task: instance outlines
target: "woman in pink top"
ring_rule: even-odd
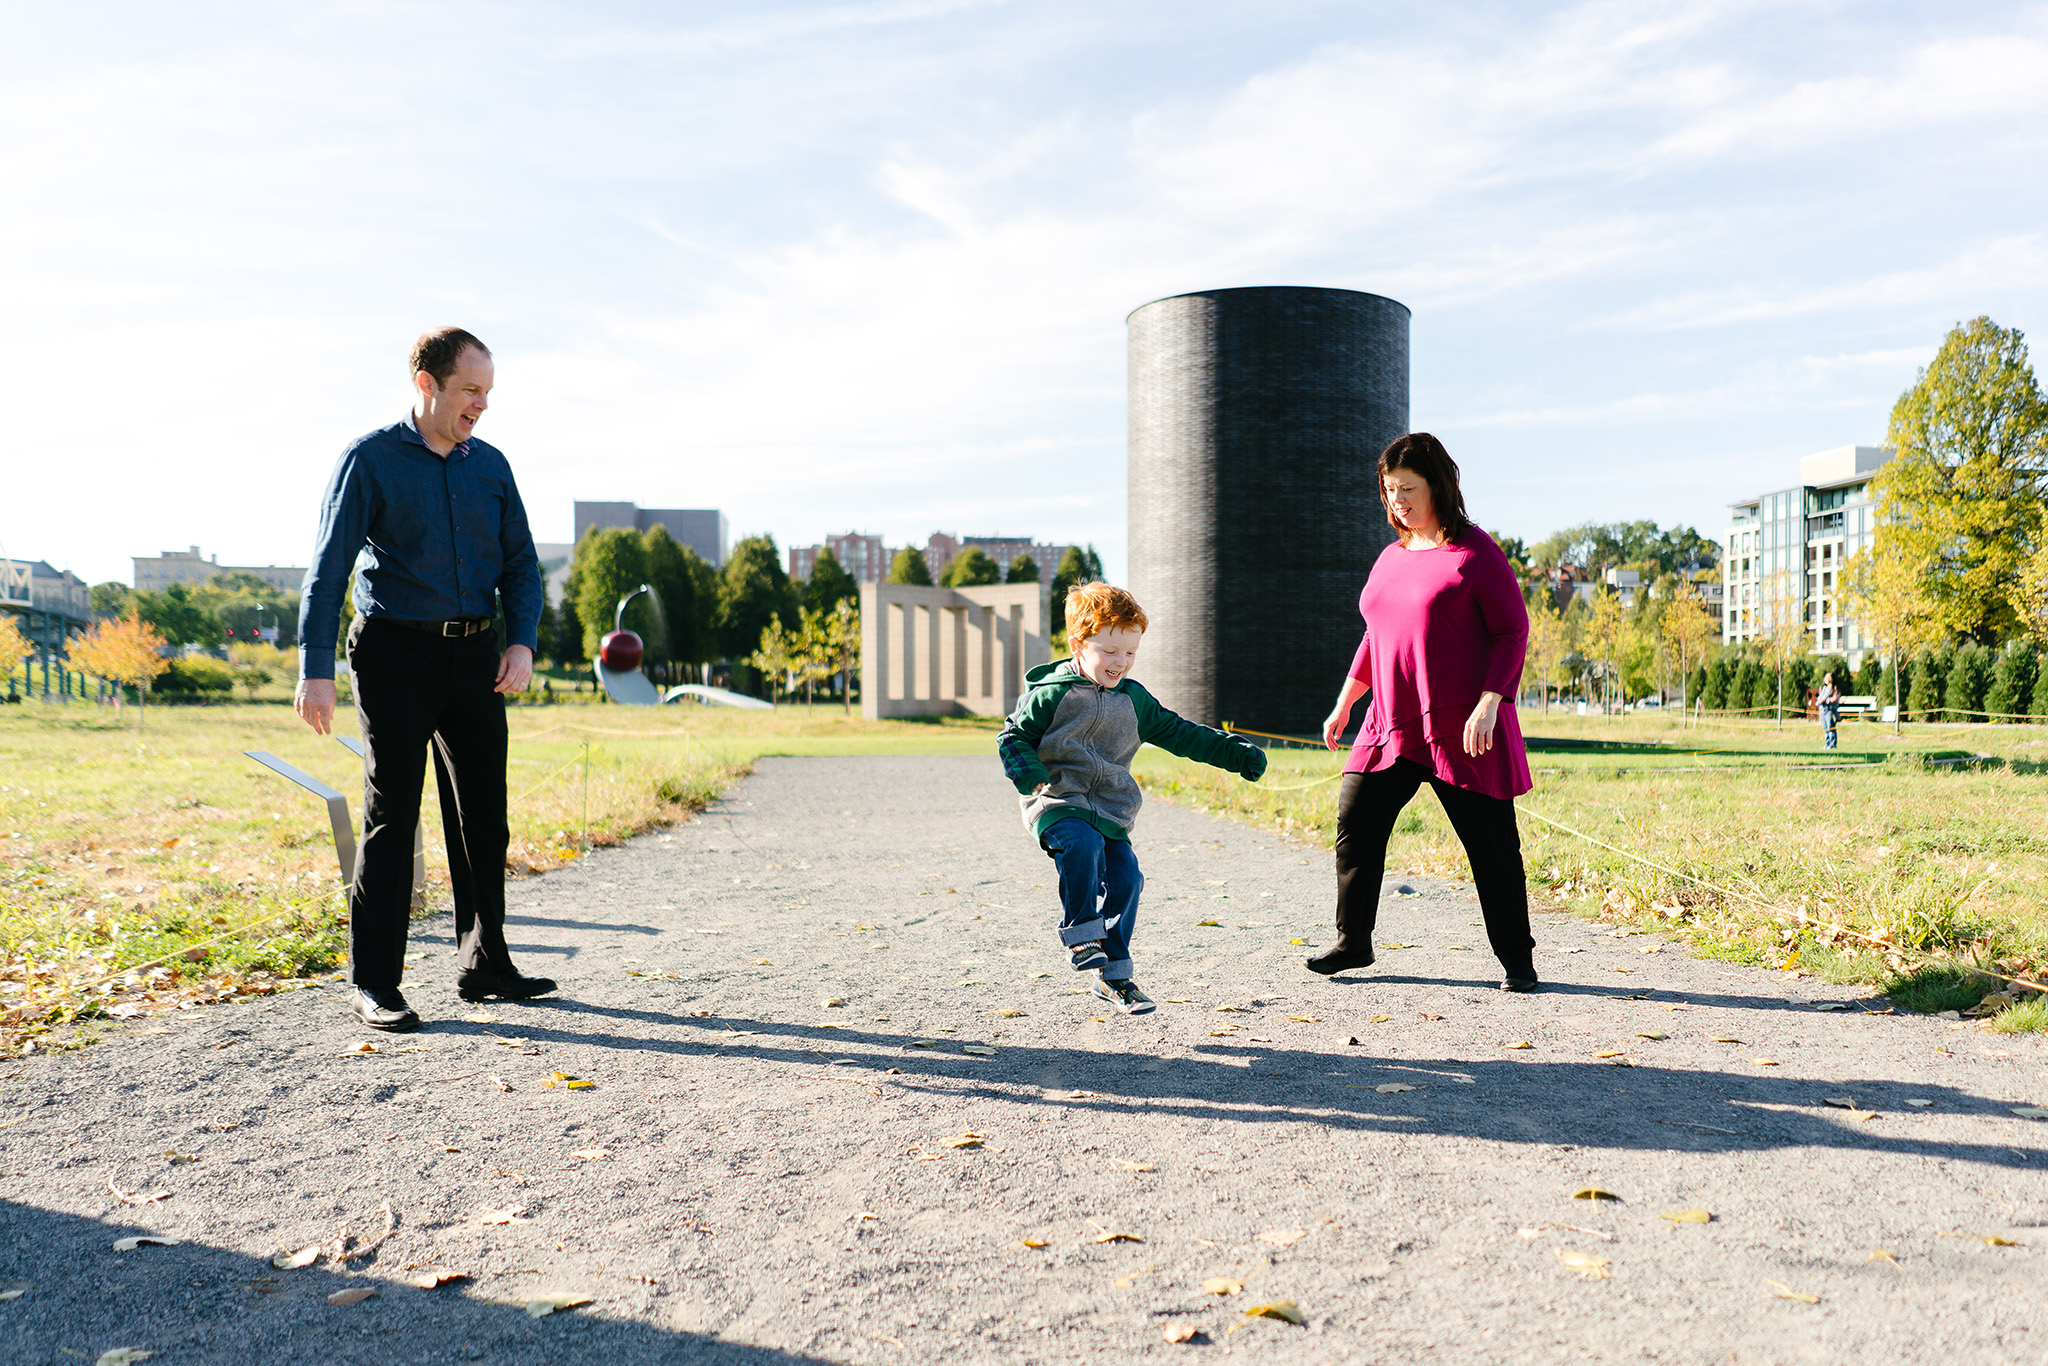
[[[1467,518],[1455,463],[1435,436],[1415,432],[1395,440],[1378,460],[1382,494],[1398,541],[1380,554],[1359,599],[1366,629],[1336,706],[1323,725],[1326,745],[1336,749],[1358,699],[1370,690],[1371,700],[1342,781],[1338,807],[1336,944],[1306,965],[1324,975],[1373,964],[1372,940],[1389,836],[1401,811],[1425,781],[1434,789],[1467,853],[1492,949],[1504,967],[1503,991],[1531,991],[1537,986],[1514,799],[1532,786],[1514,705],[1529,624],[1519,585],[1499,548]]]

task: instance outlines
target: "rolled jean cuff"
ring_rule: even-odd
[[[1128,980],[1132,977],[1134,969],[1133,962],[1129,957],[1107,961],[1099,970],[1100,975],[1104,980],[1119,981]]]
[[[1062,927],[1060,931],[1061,942],[1065,946],[1071,948],[1077,945],[1100,942],[1105,938],[1107,933],[1105,919],[1098,917],[1094,920],[1079,925]]]

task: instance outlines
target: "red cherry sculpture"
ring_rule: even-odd
[[[644,651],[643,641],[636,633],[626,630],[619,630],[608,634],[603,638],[600,648],[600,659],[606,668],[614,672],[629,672],[638,668],[642,662]]]

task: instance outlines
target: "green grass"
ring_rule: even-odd
[[[1882,993],[1900,1010],[1917,1013],[1957,1012],[1974,1008],[1999,982],[1976,972],[1950,965],[1930,965],[1887,978],[1881,985]]]
[[[87,704],[0,709],[0,1048],[70,1020],[276,991],[340,965],[345,951],[345,925],[332,838],[322,803],[242,756],[243,750],[266,750],[348,794],[359,821],[360,761],[333,740],[314,736],[284,705],[234,702],[150,709],[146,723]],[[767,714],[685,705],[654,710],[607,706],[513,708],[509,714],[510,872],[523,876],[574,862],[588,845],[597,848],[691,816],[764,755],[989,753],[996,723],[978,720],[867,723],[836,708],[787,706]],[[438,807],[430,786],[424,801],[430,903],[444,899],[447,883]],[[353,715],[342,713],[337,729],[354,734]]]
[[[1835,983],[1900,983],[1927,962],[2031,977],[2048,961],[2048,811],[2041,774],[2048,771],[2048,733],[2038,726],[1907,726],[1903,737],[1874,726],[1844,726],[1840,750],[1822,751],[1817,727],[1727,720],[1689,726],[1675,716],[1586,717],[1525,714],[1535,788],[1518,803],[1532,901],[1539,906],[1657,929],[1705,956],[1807,973]],[[1135,767],[1147,789],[1180,802],[1274,827],[1321,846],[1332,844],[1341,757],[1298,748],[1273,750],[1268,778],[1256,785],[1147,749]],[[1469,880],[1469,867],[1438,803],[1424,794],[1397,822],[1388,857],[1393,868]],[[1982,754],[1987,761],[1948,765],[1928,760]]]

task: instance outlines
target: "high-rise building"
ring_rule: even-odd
[[[715,509],[661,509],[641,508],[630,502],[588,502],[579,500],[574,503],[574,530],[577,543],[591,528],[645,531],[656,525],[662,525],[676,541],[695,550],[698,555],[714,567],[722,567],[727,552],[728,524],[723,511]]]
[[[1873,475],[1896,453],[1889,447],[1843,446],[1802,458],[1801,484],[1733,503],[1722,555],[1723,608],[1721,617],[1724,643],[1735,644],[1772,636],[1781,626],[1794,626],[1805,635],[1810,650],[1848,655],[1853,668],[1876,642],[1843,605],[1843,569],[1848,558],[1870,543],[1877,521],[1870,486]]]
[[[993,560],[1006,577],[1013,562],[1019,554],[1029,555],[1039,567],[1041,581],[1050,582],[1069,546],[1037,542],[1031,537],[968,536],[935,532],[928,540],[924,553],[928,569],[937,583],[952,561],[970,550],[979,549]]]

